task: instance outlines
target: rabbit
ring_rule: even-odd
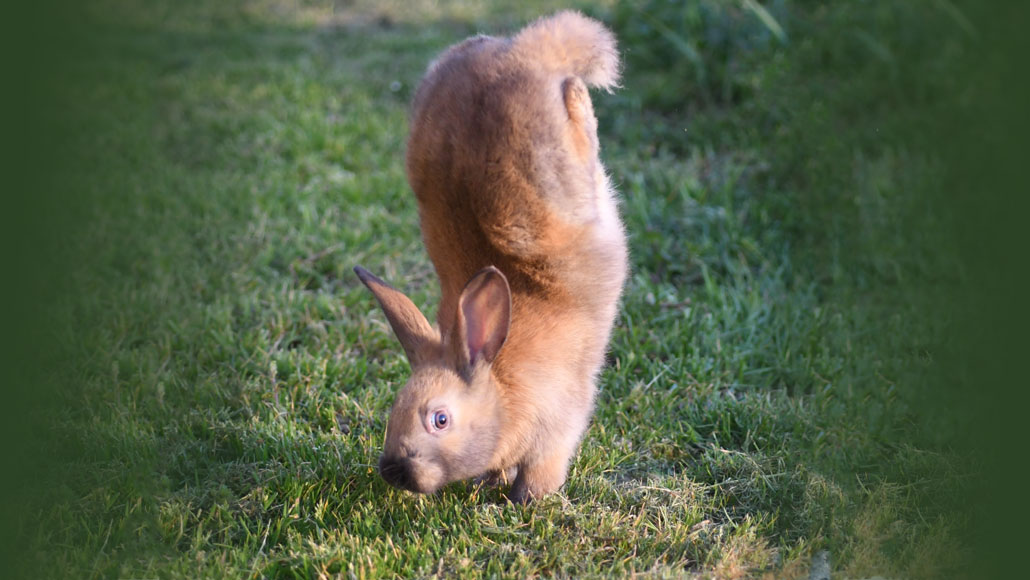
[[[535,21],[510,39],[479,35],[449,48],[430,65],[413,99],[405,168],[417,200],[423,241],[441,284],[441,299],[435,328],[406,296],[358,265],[354,271],[377,299],[406,354],[413,372],[392,406],[379,468],[381,476],[394,487],[431,494],[447,483],[478,477],[511,484],[507,498],[524,504],[560,489],[592,415],[598,380],[628,269],[628,250],[614,192],[600,159],[596,120],[587,86],[613,90],[620,76],[615,37],[600,23],[572,10]]]

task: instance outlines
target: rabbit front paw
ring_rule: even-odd
[[[534,500],[558,490],[566,481],[569,457],[568,453],[562,453],[528,465],[521,465],[508,496],[509,500],[517,504],[527,504]]]

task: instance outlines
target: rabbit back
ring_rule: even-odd
[[[610,184],[599,159],[595,117],[586,85],[610,88],[617,82],[618,62],[613,36],[601,25],[574,12],[565,12],[532,24],[512,39],[477,36],[449,49],[431,65],[414,98],[407,162],[409,179],[417,197],[424,242],[440,278],[442,294],[438,323],[443,332],[449,327],[458,296],[470,275],[491,264],[509,276],[516,321],[547,316],[549,310],[566,313],[570,305],[602,313],[609,327],[626,272],[625,239]]]

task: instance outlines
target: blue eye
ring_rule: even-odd
[[[447,413],[441,410],[433,413],[432,418],[432,423],[433,427],[437,430],[442,430],[448,427],[450,421]]]

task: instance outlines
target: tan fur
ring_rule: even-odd
[[[598,156],[597,127],[587,85],[611,89],[618,81],[618,61],[614,38],[601,24],[574,12],[563,12],[532,24],[510,39],[479,36],[452,47],[432,63],[414,98],[407,158],[409,181],[418,201],[423,239],[441,283],[442,296],[436,328],[428,331],[420,313],[396,291],[362,270],[359,274],[380,301],[412,364],[412,377],[398,395],[391,413],[381,471],[394,485],[428,493],[448,482],[475,476],[517,474],[509,497],[523,502],[559,489],[592,413],[596,385],[627,270],[626,241],[611,187]],[[443,431],[432,426],[439,408],[452,415]]]

